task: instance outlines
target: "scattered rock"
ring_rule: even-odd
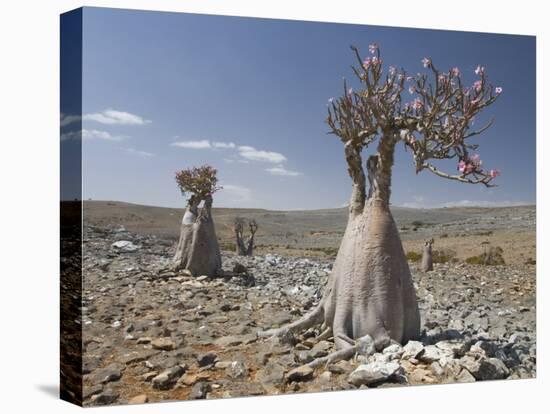
[[[140,247],[132,243],[131,241],[121,240],[122,241],[118,241],[111,244],[111,247],[116,250],[124,252],[133,252],[138,251]]]
[[[175,349],[176,346],[174,342],[169,338],[162,337],[160,338],[156,338],[151,341],[151,345],[152,345],[154,349],[163,350],[167,351]]]
[[[493,380],[506,378],[509,374],[509,370],[501,360],[496,358],[487,358],[483,356],[477,357],[468,355],[460,359],[460,364],[474,376],[476,380]]]
[[[286,377],[288,382],[295,381],[306,381],[312,378],[314,370],[310,367],[306,365],[303,365],[299,367],[294,369],[293,369],[287,373]]]
[[[197,382],[192,388],[191,392],[189,396],[190,399],[204,399],[211,390],[211,386],[209,383],[203,382]]]
[[[92,396],[91,399],[94,404],[99,405],[107,405],[116,402],[119,397],[118,393],[111,389],[106,389],[100,393]]]
[[[140,394],[142,395],[138,395],[132,398],[127,402],[130,404],[143,404],[148,402],[148,396],[144,394]]]
[[[118,381],[122,375],[122,367],[118,364],[112,364],[106,367],[96,370],[92,375],[90,379],[94,384],[105,383],[114,381]]]
[[[401,369],[400,365],[395,362],[389,362],[385,363],[381,362],[374,362],[367,364],[361,365],[352,372],[348,378],[348,382],[349,382],[356,386],[376,384],[390,379],[394,375],[398,374]]]
[[[411,340],[403,347],[403,351],[402,358],[404,359],[408,359],[412,358],[417,359],[424,351],[424,345],[420,342]]]
[[[164,371],[160,374],[153,378],[152,381],[153,388],[163,390],[171,388],[174,384],[185,371],[183,367],[178,365]]]
[[[230,377],[235,379],[238,378],[242,378],[246,376],[248,372],[248,370],[245,364],[241,361],[233,361],[226,369],[226,374]]]
[[[197,360],[199,367],[202,367],[214,364],[215,363],[217,359],[217,355],[215,353],[211,352],[206,352],[208,353],[200,354],[197,358]]]

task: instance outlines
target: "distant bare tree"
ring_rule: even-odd
[[[236,249],[235,253],[239,256],[246,256],[246,250],[243,236],[245,220],[240,217],[236,217],[234,221],[234,227],[235,239]]]
[[[253,219],[249,221],[249,227],[250,235],[247,244],[246,255],[249,256],[253,256],[254,244],[254,238],[258,228],[257,222]]]
[[[257,223],[254,219],[248,220],[248,226],[250,233],[248,240],[245,245],[244,238],[244,227],[246,222],[245,218],[237,217],[234,222],[234,230],[236,242],[236,254],[240,256],[252,256],[254,248],[254,240],[258,227]]]
[[[423,272],[433,271],[433,265],[432,248],[434,241],[433,237],[432,239],[425,241],[424,247],[423,250],[422,258],[420,270]]]

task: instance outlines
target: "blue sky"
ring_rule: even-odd
[[[494,189],[448,181],[425,172],[415,175],[411,155],[398,148],[393,178],[392,204],[429,208],[445,205],[500,205],[535,202],[535,37],[322,23],[91,8],[85,8],[83,45],[83,189],[85,198],[122,201],[161,206],[182,206],[184,201],[175,184],[173,176],[176,170],[205,163],[218,167],[220,181],[224,187],[215,197],[215,206],[281,209],[307,209],[339,207],[347,203],[351,188],[341,144],[337,137],[327,134],[326,117],[327,99],[342,92],[342,77],[353,80],[350,64],[355,62],[349,46],[355,44],[366,54],[368,43],[378,42],[385,63],[403,67],[412,74],[422,71],[421,59],[428,55],[439,68],[460,67],[467,83],[474,81],[474,68],[482,63],[494,85],[502,86],[504,91],[499,100],[475,121],[481,126],[490,116],[495,118],[495,125],[476,140],[485,166],[503,170]],[[456,168],[453,163],[442,165],[452,172]]]

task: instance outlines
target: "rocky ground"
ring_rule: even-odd
[[[173,253],[173,240],[159,236],[130,233],[123,228],[86,226],[83,247],[84,276],[82,314],[84,365],[84,405],[97,405],[183,399],[213,398],[392,386],[525,378],[536,376],[535,265],[482,266],[459,263],[436,264],[433,272],[422,274],[411,264],[423,322],[422,338],[404,345],[390,344],[372,355],[358,355],[352,360],[339,362],[314,370],[304,365],[314,358],[326,355],[334,350],[332,339],[316,341],[317,330],[310,330],[295,338],[278,339],[257,339],[256,331],[282,325],[297,318],[317,303],[331,269],[332,260],[264,255],[246,258],[223,253],[225,277],[214,279],[178,274],[164,270]]]

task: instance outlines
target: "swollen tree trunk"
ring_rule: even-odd
[[[192,275],[197,276],[203,275],[214,276],[219,275],[221,271],[221,256],[211,212],[212,197],[205,198],[204,206],[199,210],[197,201],[192,197],[189,203],[182,220],[180,236],[173,262],[173,267],[177,270],[187,269]]]
[[[350,141],[345,144],[346,158],[353,183],[348,222],[326,290],[319,306],[299,320],[285,327],[266,332],[259,335],[284,335],[320,323],[332,329],[337,350],[353,346],[355,341],[368,335],[376,341],[391,339],[403,343],[420,335],[420,318],[414,286],[396,225],[389,208],[391,173],[396,140],[391,136],[384,136],[380,141],[377,154],[368,158],[367,166],[370,189],[367,196],[365,189],[365,177],[361,160],[361,150]]]
[[[433,265],[432,248],[434,241],[435,240],[431,239],[426,241],[423,250],[421,265],[421,271],[424,272],[432,271],[433,269]]]

